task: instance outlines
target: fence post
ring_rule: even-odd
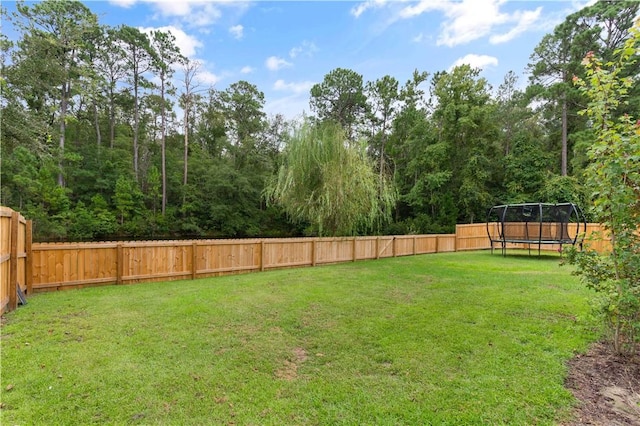
[[[379,242],[380,238],[378,235],[376,238],[375,251],[376,249],[376,257],[374,258],[379,259],[380,257],[379,246]]]
[[[356,237],[353,237],[352,254],[352,262],[355,262],[356,260]]]
[[[117,246],[116,272],[116,284],[122,284],[123,273],[124,267],[123,245],[120,242]]]
[[[392,243],[392,257],[396,257],[396,238],[397,237],[393,236]]]
[[[454,246],[454,252],[457,252],[458,250],[458,226],[457,224],[455,229]]]
[[[413,241],[413,254],[415,257],[416,253],[416,237],[414,234]]]
[[[17,267],[18,263],[18,254],[17,256],[18,240],[19,212],[12,211],[11,215],[10,230],[10,243],[9,288],[9,301],[8,310],[11,311],[17,309],[17,289],[18,271]]]
[[[195,240],[192,244],[192,280],[195,280],[197,276],[197,243]]]
[[[265,242],[263,238],[260,243],[260,271],[264,271],[265,267],[264,263],[265,255],[264,256],[265,250]]]
[[[317,240],[316,238],[313,238],[312,243],[311,258],[312,256],[312,266],[314,267],[316,266],[316,262]]]
[[[26,223],[25,247],[26,255],[26,266],[25,277],[27,293],[28,295],[32,295],[33,277],[33,269],[32,246],[32,233],[33,225],[32,220],[27,220]]]

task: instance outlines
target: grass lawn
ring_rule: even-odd
[[[7,315],[2,329],[1,424],[132,424],[299,425],[554,424],[568,418],[574,399],[564,387],[565,362],[597,337],[588,320],[588,293],[556,256],[530,257],[512,250],[506,258],[488,251],[417,256],[196,280],[107,287],[34,295],[27,305]]]

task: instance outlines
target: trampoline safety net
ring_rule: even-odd
[[[572,203],[561,203],[557,204],[543,203],[525,203],[493,206],[489,211],[487,219],[487,233],[491,242],[491,250],[497,243],[501,248],[504,256],[507,243],[520,243],[529,245],[538,244],[538,255],[543,244],[556,244],[560,245],[582,243],[582,236],[586,230],[586,220],[578,206]]]

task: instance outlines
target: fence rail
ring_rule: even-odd
[[[318,265],[413,255],[483,249],[491,248],[486,223],[463,225],[456,225],[456,234],[375,236],[344,238],[289,238],[158,241],[67,243],[31,243],[31,223],[11,209],[0,207],[0,296],[2,312],[14,309],[17,305],[16,295],[18,286],[27,294],[38,292],[93,286],[187,279],[297,267],[310,267]],[[587,234],[599,231],[599,224],[589,224]],[[593,247],[598,250],[607,250],[606,240]],[[508,244],[508,248],[528,248],[527,244]],[[559,246],[544,246],[545,250],[556,250]],[[491,225],[489,231],[497,235],[497,228]]]

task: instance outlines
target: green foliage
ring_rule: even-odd
[[[633,78],[624,76],[629,68],[637,69],[637,56],[640,46],[640,19],[630,31],[631,36],[617,53],[617,60],[604,63],[591,52],[584,58],[583,63],[586,68],[586,79],[574,78],[575,82],[589,98],[589,106],[582,112],[591,119],[596,139],[588,153],[590,163],[586,170],[588,185],[593,195],[593,213],[596,219],[602,223],[611,240],[612,252],[606,256],[598,256],[591,251],[573,254],[570,260],[578,265],[578,273],[586,283],[600,295],[600,310],[611,333],[611,341],[616,352],[634,351],[636,343],[640,341],[640,236],[637,232],[640,228],[640,123],[626,114],[618,116],[616,112],[627,96],[631,87],[636,83]]]
[[[536,197],[544,202],[555,203],[573,203],[579,206],[588,206],[588,197],[585,195],[583,187],[576,177],[547,174],[543,184],[536,193]]]
[[[505,157],[505,175],[504,179],[506,188],[505,203],[521,203],[538,201],[549,202],[558,198],[565,198],[547,193],[555,188],[548,176],[549,157],[543,150],[540,142],[526,137],[515,138],[511,147],[512,151]]]
[[[19,2],[12,17],[1,7],[3,22],[14,27],[0,36],[2,63],[0,83],[1,202],[35,220],[35,239],[207,236],[225,237],[315,234],[320,230],[317,219],[291,220],[280,203],[265,204],[262,193],[272,172],[288,160],[286,147],[295,126],[280,116],[267,117],[263,92],[247,81],[232,83],[224,90],[198,88],[198,64],[190,67],[191,86],[178,89],[170,85],[174,65],[183,60],[171,35],[155,31],[151,36],[134,27],[103,25],[81,2],[46,0],[35,3]],[[377,187],[377,197],[351,202],[340,190],[322,202],[327,210],[339,200],[370,206],[365,220],[345,218],[348,222],[359,222],[344,233],[377,232],[449,232],[455,224],[483,220],[488,207],[497,202],[582,200],[581,170],[591,163],[585,152],[595,141],[586,126],[587,118],[573,114],[586,97],[569,84],[573,74],[584,75],[579,63],[587,47],[603,54],[606,63],[628,37],[627,30],[638,9],[638,3],[600,1],[572,15],[535,49],[535,77],[527,91],[548,102],[542,110],[532,112],[529,99],[518,88],[516,75],[511,71],[495,93],[478,71],[466,66],[435,73],[429,82],[427,73],[416,70],[403,85],[388,75],[367,82],[354,70],[337,68],[311,89],[309,101],[316,123],[337,122],[343,128],[353,158],[366,165],[367,184],[361,182],[353,188]],[[559,125],[563,101],[567,107],[567,141],[571,161],[566,178],[557,178],[562,130]],[[616,105],[616,114],[638,112],[640,85],[629,86],[627,102]],[[347,180],[327,166],[325,184],[340,188]],[[181,127],[172,114],[177,101],[190,113]],[[93,200],[97,195],[107,205],[95,212]],[[323,233],[336,226],[337,221],[322,225]],[[634,75],[634,69],[627,67],[620,76]],[[391,179],[398,192],[389,190]]]
[[[34,153],[24,147],[19,146],[7,158],[3,158],[3,165],[1,173],[2,185],[2,203],[8,205],[15,205],[27,217],[35,221],[34,234],[36,238],[55,239],[65,238],[67,234],[66,224],[70,213],[70,201],[68,191],[56,184],[57,165],[51,157],[38,158]]]
[[[119,221],[120,225],[124,225],[126,220],[130,219],[135,216],[139,215],[140,211],[142,194],[133,180],[124,175],[120,175],[116,181],[114,199],[114,203],[119,216]]]
[[[594,52],[606,61],[611,60],[614,50],[621,48],[628,36],[627,30],[631,27],[633,17],[637,15],[638,3],[629,1],[605,1],[601,0],[570,15],[549,34],[545,35],[531,56],[532,63],[528,66],[531,72],[531,84],[529,93],[539,100],[544,101],[543,112],[548,130],[548,145],[551,152],[560,154],[560,175],[568,175],[570,165],[577,166],[576,175],[583,169],[585,152],[589,148],[576,137],[588,127],[587,120],[578,113],[586,103],[585,95],[570,83],[573,76],[584,77],[585,70],[579,63],[588,51]]]
[[[501,151],[496,142],[498,131],[494,117],[496,108],[490,97],[488,82],[479,76],[479,70],[464,65],[455,68],[450,72],[437,73],[433,81],[433,91],[437,105],[432,116],[438,133],[438,142],[446,146],[448,169],[453,172],[448,187],[456,200],[458,212],[457,220],[463,222],[472,222],[484,219],[487,209],[494,203],[490,191],[496,169],[492,165],[494,157]]]
[[[356,136],[356,130],[361,123],[368,110],[366,95],[364,91],[362,76],[351,69],[336,68],[325,76],[323,82],[315,85],[311,89],[310,107],[312,111],[316,113],[319,120],[339,123],[343,128],[348,139],[355,140]],[[392,81],[383,84],[387,86],[393,85]]]
[[[70,215],[71,220],[69,221],[68,230],[68,238],[74,241],[88,241],[107,238],[115,233],[117,229],[117,221],[112,212],[108,210],[106,201],[99,195],[92,197],[92,202],[90,206],[86,207],[83,202],[78,202]]]
[[[359,144],[349,143],[340,125],[330,122],[325,122],[314,126],[307,122],[300,127],[289,142],[284,153],[283,163],[277,174],[269,183],[265,191],[266,198],[270,201],[281,205],[293,220],[309,222],[316,226],[320,235],[351,235],[362,229],[370,229],[377,225],[379,220],[387,220],[385,216],[392,208],[396,199],[395,191],[385,179],[380,180],[371,161],[367,157],[363,145]]]

